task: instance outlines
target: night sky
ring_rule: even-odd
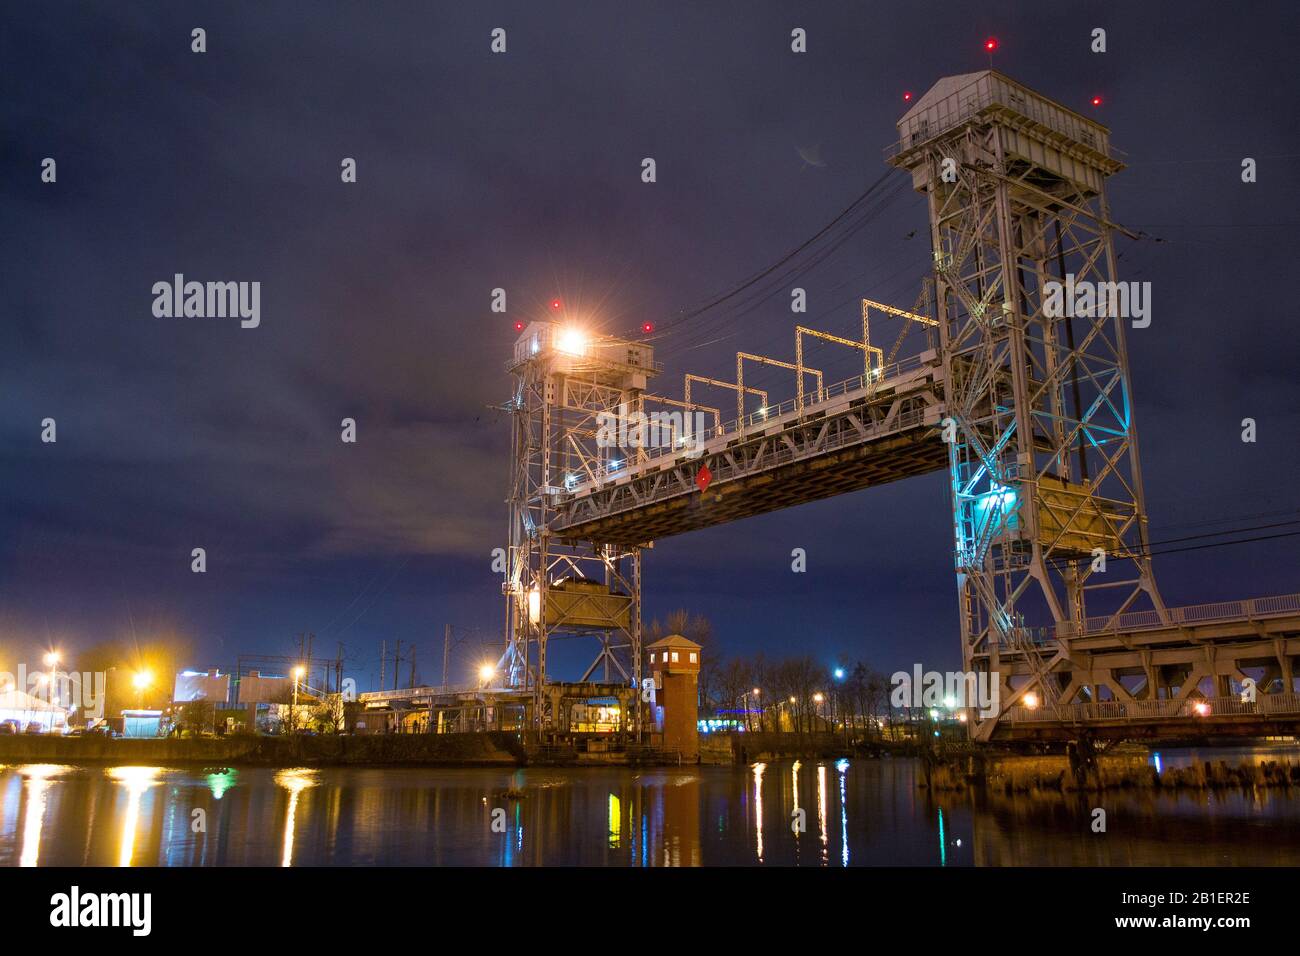
[[[1295,273],[1300,168],[1294,6],[1193,3],[324,3],[6,4],[0,16],[0,390],[0,667],[113,639],[183,642],[195,667],[232,667],[238,653],[291,654],[304,630],[331,656],[340,640],[361,690],[376,685],[380,640],[417,643],[421,679],[437,682],[445,622],[472,636],[454,658],[454,682],[499,639],[504,608],[489,552],[506,543],[509,421],[504,413],[514,321],[540,316],[554,295],[599,330],[624,335],[709,301],[811,237],[881,175],[906,90],[919,97],[939,77],[987,68],[983,39],[997,35],[996,68],[1109,126],[1131,165],[1109,183],[1114,218],[1147,238],[1117,238],[1121,278],[1152,282],[1152,327],[1128,334],[1152,540],[1277,524],[1246,536],[1288,535],[1300,528]],[[960,664],[946,476],[935,474],[661,542],[646,556],[646,621],[680,606],[711,618],[718,650],[866,662],[884,671]],[[861,295],[909,307],[930,264],[923,199],[895,172],[873,221],[797,280],[809,295],[808,324],[852,336]],[[792,359],[794,324],[787,286],[743,309],[728,305],[657,336],[663,392],[679,395],[684,371],[731,378],[737,348]],[[1158,582],[1171,605],[1300,591],[1300,536],[1159,556]],[[261,282],[261,327],[243,330],[236,319],[154,318],[151,287],[173,277]],[[828,383],[854,374],[849,353],[826,363]],[[793,393],[774,370],[764,370],[776,401]],[[338,440],[342,417],[358,420],[356,445]],[[1241,158],[1258,160],[1258,183],[1241,183]],[[791,573],[791,548],[807,549],[808,573]],[[190,573],[192,548],[207,549],[207,574]],[[792,28],[807,30],[808,53],[790,52]],[[490,311],[493,288],[507,289],[509,313]],[[1241,442],[1242,418],[1258,420],[1258,443]],[[357,159],[358,182],[340,182],[342,158]],[[42,158],[57,159],[57,183],[40,182]],[[191,53],[191,28],[207,30],[207,53]],[[489,51],[494,27],[507,29],[507,53]],[[1107,29],[1107,53],[1088,49],[1096,26]],[[642,158],[656,159],[658,182],[641,182]],[[40,441],[44,418],[57,420],[57,443]],[[555,664],[585,665],[590,645]]]

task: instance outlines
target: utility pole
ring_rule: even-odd
[[[343,652],[343,646],[342,642],[338,642],[336,659],[335,664],[335,692],[341,694],[341,679]]]
[[[386,658],[386,640],[381,643],[380,689],[381,693],[385,688]]]
[[[401,661],[401,641],[398,639],[394,660],[394,670],[393,689],[398,690],[399,674],[399,668]]]
[[[452,626],[449,622],[444,629],[444,648],[442,668],[442,689],[445,693],[447,686],[447,679],[449,659],[449,655],[452,633]]]
[[[416,647],[412,645],[410,656],[410,663],[409,688],[415,688],[416,666]]]

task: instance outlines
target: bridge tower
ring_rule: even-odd
[[[1017,703],[1065,704],[1059,694],[1070,682],[1071,636],[1084,633],[1086,618],[1146,609],[1167,616],[1152,576],[1124,327],[1126,299],[1117,280],[1105,178],[1123,168],[1109,144],[1109,130],[993,70],[941,78],[898,122],[899,141],[885,152],[888,163],[911,172],[914,187],[928,202],[945,393],[957,575],[965,669],[999,675],[1002,713]],[[972,729],[976,739],[988,739],[998,720],[993,716]],[[1076,303],[1071,291],[1090,289],[1103,299]]]
[[[651,345],[593,334],[568,321],[530,323],[517,339],[509,368],[513,377],[511,486],[509,502],[509,546],[503,591],[506,601],[506,648],[496,668],[505,686],[534,691],[536,721],[546,727],[542,686],[546,683],[548,642],[553,637],[584,636],[599,641],[599,651],[582,679],[618,680],[639,686],[641,678],[641,547],[575,540],[554,533],[555,498],[598,475],[616,474],[638,451],[627,451],[607,426],[642,409],[648,379],[657,373]]]

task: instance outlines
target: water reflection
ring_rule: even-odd
[[[841,827],[841,865],[847,868],[849,861],[847,798],[847,774],[850,762],[846,759],[842,759],[836,763],[836,768],[839,774],[839,794],[841,813],[840,823]]]
[[[281,867],[290,867],[292,863],[296,817],[299,795],[305,790],[316,785],[316,777],[317,771],[303,768],[297,768],[276,772],[274,779],[275,784],[289,791],[289,799],[284,830]]]
[[[118,866],[130,867],[134,852],[139,814],[142,796],[156,781],[160,768],[140,766],[114,767],[107,771],[109,777],[124,787],[127,793],[127,806],[122,818],[121,833],[119,844]]]
[[[34,867],[38,864],[41,834],[46,810],[46,794],[52,777],[69,768],[59,765],[41,764],[22,767],[20,771],[24,779],[24,795],[25,799],[22,847],[19,865],[25,867]]]
[[[227,771],[124,767],[106,770],[38,765],[0,767],[0,865],[85,866],[130,865],[603,865],[607,866],[790,865],[1125,865],[1211,864],[1300,865],[1300,793],[1287,790],[1125,791],[1108,794],[1109,833],[1094,835],[1088,825],[1095,796],[1054,793],[1002,795],[932,794],[918,786],[919,768],[912,760],[854,760],[803,763],[777,761],[741,767],[530,769],[506,772],[489,769],[345,768]],[[815,803],[817,840],[790,824]],[[504,833],[486,825],[498,807],[505,815]],[[209,824],[194,833],[190,818],[202,808]],[[1186,758],[1164,750],[1166,768]]]

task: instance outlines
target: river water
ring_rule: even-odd
[[[884,865],[1300,865],[1300,792],[1289,790],[1186,792],[1121,791],[1101,795],[933,796],[916,787],[918,764],[910,759],[785,761],[739,767],[526,769],[206,769],[16,765],[0,766],[0,865],[99,866],[317,865],[668,866],[710,865],[843,866]],[[1156,757],[1167,767],[1198,759],[1295,759],[1300,752],[1291,750],[1167,751]],[[1106,832],[1093,832],[1096,808],[1106,810]]]

